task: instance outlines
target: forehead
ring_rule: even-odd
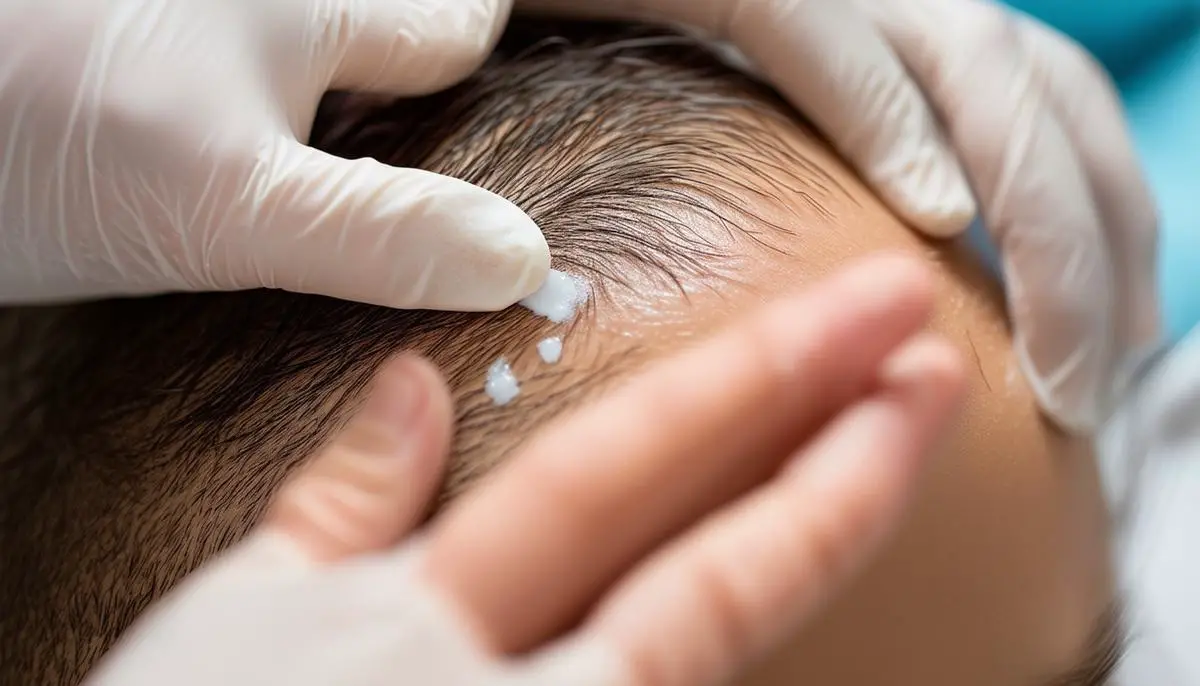
[[[825,146],[794,125],[780,119],[777,134],[809,165],[806,170],[729,169],[755,213],[737,218],[756,239],[731,242],[732,255],[718,279],[685,279],[677,286],[687,297],[663,289],[621,314],[598,313],[599,338],[635,337],[652,352],[663,355],[678,347],[681,338],[711,331],[754,304],[819,277],[855,256],[886,248],[922,255],[939,274],[939,308],[932,326],[957,346],[972,370],[968,404],[941,452],[913,512],[897,539],[821,620],[763,665],[746,683],[767,686],[807,682],[849,686],[882,684],[1009,686],[1036,683],[1082,660],[1092,630],[1112,600],[1107,519],[1089,443],[1063,436],[1042,422],[1013,357],[1000,291],[980,260],[963,245],[925,243],[890,213]],[[707,230],[727,236],[730,227],[714,223]]]

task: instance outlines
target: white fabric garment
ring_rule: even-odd
[[[1098,446],[1106,488],[1117,515],[1119,568],[1131,633],[1130,647],[1116,682],[1122,686],[1195,686],[1200,684],[1200,329],[1196,329],[1181,344],[1150,366],[1104,434]]]

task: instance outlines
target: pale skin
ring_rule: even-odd
[[[715,681],[740,669],[820,611],[895,527],[910,500],[933,445],[954,416],[964,385],[963,361],[946,341],[921,331],[933,311],[932,277],[908,257],[885,256],[862,261],[811,287],[757,309],[700,344],[660,361],[596,401],[549,425],[512,459],[425,529],[420,572],[462,611],[481,642],[498,655],[539,648],[588,610],[576,634],[614,646],[626,662],[636,686],[680,686]],[[414,357],[403,356],[384,366],[360,416],[284,486],[254,538],[282,537],[312,562],[329,568],[401,544],[413,533],[422,505],[435,493],[452,422],[450,396],[434,368]],[[757,479],[738,479],[748,459],[760,465]],[[760,346],[762,356],[743,355],[747,342]],[[627,426],[619,435],[609,430],[615,420]],[[697,372],[720,368],[717,378]]]

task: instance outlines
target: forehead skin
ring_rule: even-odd
[[[925,243],[887,211],[828,149],[785,120],[769,124],[834,181],[822,214],[804,210],[796,189],[776,188],[768,196],[753,199],[763,219],[787,230],[771,240],[771,250],[741,240],[735,247],[748,259],[733,260],[741,286],[716,290],[699,283],[681,306],[678,296],[664,296],[659,307],[642,302],[637,319],[611,323],[598,311],[600,337],[637,336],[645,349],[666,353],[679,345],[679,334],[711,330],[746,306],[823,275],[852,257],[885,248],[926,257],[939,273],[939,308],[932,327],[958,346],[972,370],[968,403],[955,429],[938,454],[912,514],[875,564],[829,607],[825,615],[744,679],[746,686],[780,686],[804,683],[843,686],[1011,686],[1040,683],[1083,659],[1090,634],[1112,599],[1106,515],[1089,443],[1062,435],[1041,421],[1032,396],[1016,368],[998,286],[966,248]]]

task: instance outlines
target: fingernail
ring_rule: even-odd
[[[348,432],[346,438],[352,444],[366,440],[369,444],[355,447],[365,451],[395,451],[395,441],[411,431],[419,423],[429,395],[425,378],[411,359],[404,357],[385,363],[377,375],[369,397],[363,407],[359,419],[372,430]],[[385,440],[389,445],[383,445],[369,437]]]
[[[349,425],[280,491],[268,517],[267,523],[288,535],[306,557],[316,562],[330,562],[356,554],[380,550],[395,541],[419,512],[423,501],[412,502],[413,483],[430,471],[421,449],[430,447],[428,416],[432,414],[434,386],[440,379],[415,357],[403,356],[386,363],[376,375],[365,403]]]

